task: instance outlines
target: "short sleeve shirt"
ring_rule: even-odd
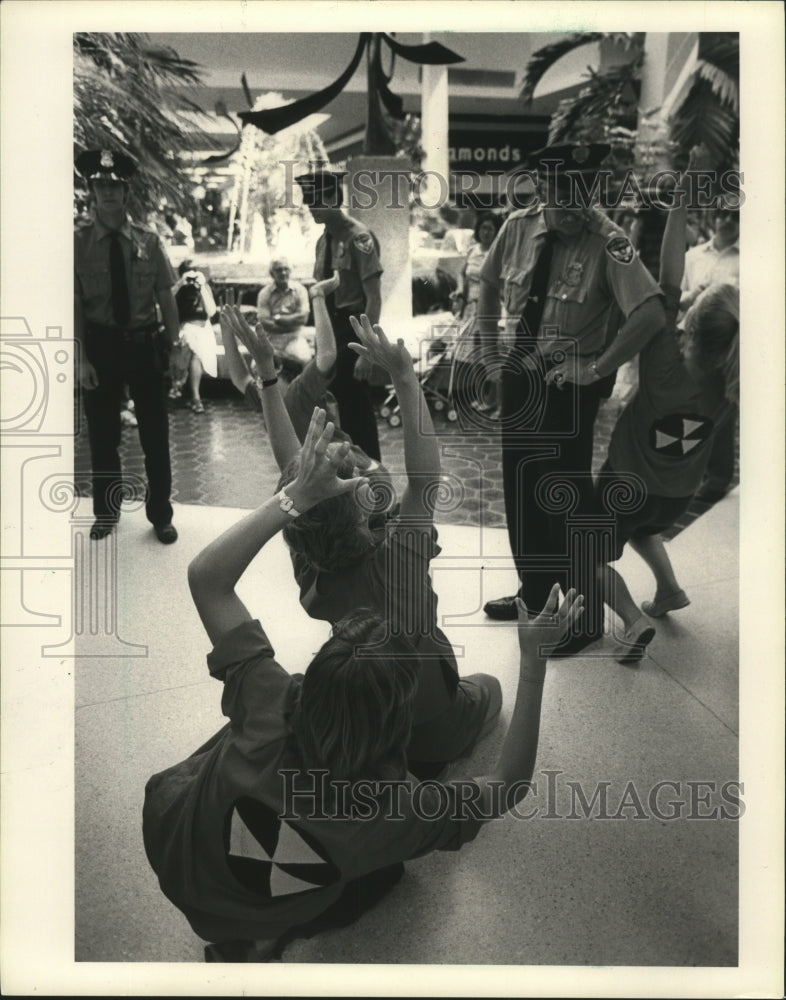
[[[297,553],[292,556],[296,580],[300,588],[300,603],[311,617],[334,624],[359,607],[370,608],[390,622],[395,633],[405,636],[414,646],[422,663],[415,706],[415,724],[420,724],[448,712],[458,683],[458,667],[452,647],[446,635],[437,625],[437,597],[432,587],[429,569],[431,560],[441,552],[433,525],[427,530],[401,519],[388,521],[383,539],[359,564],[331,572],[315,568]]]
[[[713,239],[707,242],[692,248],[686,254],[682,288],[686,291],[691,291],[698,287],[716,283],[729,283],[739,286],[739,244],[735,243],[721,250],[716,249]]]
[[[611,467],[617,472],[633,472],[643,480],[650,494],[667,497],[687,497],[693,494],[701,482],[710,452],[712,434],[728,405],[724,399],[722,382],[716,374],[700,381],[686,368],[677,338],[676,320],[681,290],[666,285],[664,291],[667,326],[643,348],[639,358],[639,384],[634,397],[620,416],[610,439],[608,456]]]
[[[455,850],[476,835],[482,822],[457,810],[455,786],[435,784],[420,790],[411,775],[392,785],[370,783],[365,789],[364,808],[357,807],[357,794],[339,804],[324,793],[321,775],[301,771],[302,761],[288,726],[301,683],[280,666],[259,621],[247,621],[220,638],[207,659],[211,675],[223,682],[222,709],[230,724],[187,760],[151,777],[146,788],[143,825],[146,852],[166,895],[184,910],[196,932],[208,940],[225,937],[230,926],[234,937],[254,939],[280,935],[285,930],[314,918],[337,900],[347,883],[371,871],[436,850]],[[390,819],[389,797],[395,790],[397,819]]]
[[[340,284],[334,295],[336,308],[362,310],[366,303],[366,295],[363,285],[364,281],[382,274],[378,239],[370,230],[350,217],[347,231],[341,240],[331,239],[331,251],[329,256],[326,232],[322,234],[317,242],[314,275],[317,280],[321,280],[338,269]]]
[[[125,264],[130,306],[129,329],[157,322],[157,293],[174,285],[176,278],[159,235],[127,220],[119,231]],[[108,326],[114,325],[109,257],[110,230],[97,219],[75,232],[74,256],[75,268],[75,295],[81,300],[85,321]]]
[[[287,315],[293,315],[302,313],[309,314],[309,308],[308,293],[303,285],[295,281],[290,281],[288,288],[282,291],[276,287],[275,282],[271,282],[262,288],[257,299],[257,308],[263,315],[271,317],[278,314]]]
[[[568,244],[555,237],[545,305],[538,335],[541,339],[575,338],[581,355],[596,354],[603,350],[614,322],[615,311],[626,319],[642,303],[660,294],[658,285],[637,256],[625,233],[596,209],[587,211],[582,232]],[[528,301],[534,268],[548,232],[541,205],[512,213],[504,223],[487,256],[480,273],[481,279],[494,287],[502,287],[504,308],[510,317],[521,316]]]

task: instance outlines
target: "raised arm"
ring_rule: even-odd
[[[315,326],[315,363],[321,375],[328,375],[335,365],[337,356],[337,347],[332,323],[326,305],[325,296],[332,293],[338,288],[340,281],[338,271],[334,271],[333,277],[314,284],[310,290]]]
[[[300,444],[288,413],[276,374],[273,349],[262,326],[258,325],[255,332],[248,324],[239,308],[234,306],[225,306],[221,313],[222,336],[225,329],[228,335],[235,337],[245,346],[256,363],[259,381],[259,389],[264,417],[272,450],[279,469],[283,471],[300,449]]]
[[[289,521],[289,515],[280,508],[279,493],[208,545],[188,566],[188,580],[193,600],[210,640],[214,644],[223,635],[252,617],[235,591],[237,583],[253,559],[265,545]],[[326,423],[325,410],[315,409],[303,447],[303,455],[297,480],[287,486],[286,493],[294,502],[295,508],[302,513],[323,500],[354,489],[366,480],[359,478],[347,480],[337,478],[336,469],[350,448],[347,441],[331,454],[327,450],[333,434],[333,423]]]
[[[404,439],[404,454],[407,485],[401,503],[401,516],[433,520],[433,493],[440,476],[440,462],[439,449],[429,409],[413,367],[412,360],[402,339],[393,346],[379,325],[372,326],[368,316],[364,315],[359,320],[351,316],[352,327],[359,341],[349,345],[356,353],[388,371],[391,377],[400,409]]]
[[[508,730],[496,765],[490,773],[476,779],[481,789],[483,815],[492,817],[504,814],[527,794],[537,756],[542,699],[548,648],[559,641],[583,611],[583,597],[570,589],[558,610],[559,585],[555,584],[541,614],[531,621],[523,603],[518,599],[519,622],[518,631],[520,654],[519,678],[516,699]]]

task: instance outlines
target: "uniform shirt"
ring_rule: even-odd
[[[398,519],[392,519],[387,523],[384,535],[360,563],[331,572],[314,567],[302,554],[291,552],[295,576],[300,589],[300,602],[310,617],[334,624],[359,608],[370,608],[392,623],[394,631],[405,636],[417,649],[421,665],[415,708],[414,724],[419,725],[441,715],[451,707],[458,682],[458,667],[453,649],[446,635],[437,625],[437,597],[432,587],[429,572],[430,561],[440,553],[436,529],[432,524],[427,531]]]
[[[130,305],[129,330],[157,322],[156,293],[175,285],[176,278],[160,238],[155,232],[127,220],[119,230],[125,265]],[[111,231],[96,217],[93,221],[75,232],[75,293],[81,299],[85,321],[106,326],[115,326],[112,304],[109,252]]]
[[[538,337],[547,340],[569,337],[578,340],[578,352],[583,355],[596,354],[603,350],[608,334],[616,332],[618,308],[626,319],[639,305],[660,293],[659,287],[635,253],[625,233],[598,210],[590,209],[580,234],[567,243],[555,237],[545,305]],[[481,279],[497,289],[502,285],[504,307],[509,317],[521,317],[529,296],[533,270],[547,231],[542,204],[511,213],[494,241],[481,270]]]
[[[271,318],[279,313],[288,316],[302,313],[308,315],[309,311],[308,293],[303,285],[295,281],[290,281],[287,289],[279,290],[274,282],[269,283],[260,290],[257,300],[257,309],[261,316]],[[295,329],[287,332],[294,333]]]
[[[208,940],[269,938],[314,918],[338,899],[348,881],[380,868],[437,850],[456,850],[476,836],[482,821],[459,815],[455,785],[421,787],[422,803],[411,796],[418,783],[411,775],[402,775],[395,801],[397,816],[392,820],[387,802],[392,791],[371,787],[361,812],[351,803],[331,803],[319,794],[318,777],[304,774],[287,779],[279,772],[303,768],[297,745],[288,728],[302,680],[281,668],[259,621],[247,621],[221,637],[208,657],[210,675],[223,682],[222,711],[231,723],[187,760],[151,777],[146,788],[142,827],[147,856],[167,897],[184,911],[196,933]],[[286,779],[316,794],[298,799],[286,794]]]
[[[379,244],[375,235],[362,224],[351,218],[347,218],[347,227],[342,239],[331,238],[331,252],[328,256],[327,231],[323,232],[317,243],[314,272],[314,277],[319,281],[338,269],[340,284],[334,295],[335,308],[351,310],[361,310],[365,308],[366,298],[363,281],[381,275],[383,271],[379,257]]]
[[[730,283],[739,287],[739,241],[721,250],[716,249],[714,238],[707,242],[691,248],[686,254],[682,287],[684,291],[691,291],[698,287],[716,283]]]
[[[722,378],[715,372],[699,379],[685,365],[677,338],[676,319],[681,291],[675,287],[666,286],[664,290],[667,327],[650,341],[639,354],[638,390],[619,418],[610,439],[608,457],[614,472],[634,472],[643,480],[649,493],[665,497],[691,497],[701,482],[709,455],[713,430],[729,406],[724,397]]]

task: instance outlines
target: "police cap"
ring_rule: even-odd
[[[318,161],[307,173],[294,177],[301,188],[303,197],[303,201],[306,206],[335,207],[341,204],[342,198],[342,181],[347,172],[343,170],[333,170],[323,161]]]
[[[104,180],[127,182],[137,169],[137,165],[133,158],[121,152],[105,149],[83,151],[76,159],[75,164],[78,171],[87,181]]]
[[[555,172],[558,181],[560,174],[569,172],[590,177],[596,175],[609,154],[611,147],[605,143],[590,143],[570,142],[547,146],[530,154],[530,160],[533,165],[545,174]]]

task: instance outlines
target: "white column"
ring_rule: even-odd
[[[421,118],[422,126],[422,135],[421,144],[425,153],[423,170],[438,174],[442,182],[432,176],[423,188],[425,204],[435,204],[440,198],[440,189],[443,194],[449,187],[449,152],[448,129],[449,102],[448,95],[448,66],[433,66],[423,65],[422,70]],[[430,40],[429,34],[423,34],[423,44]]]

